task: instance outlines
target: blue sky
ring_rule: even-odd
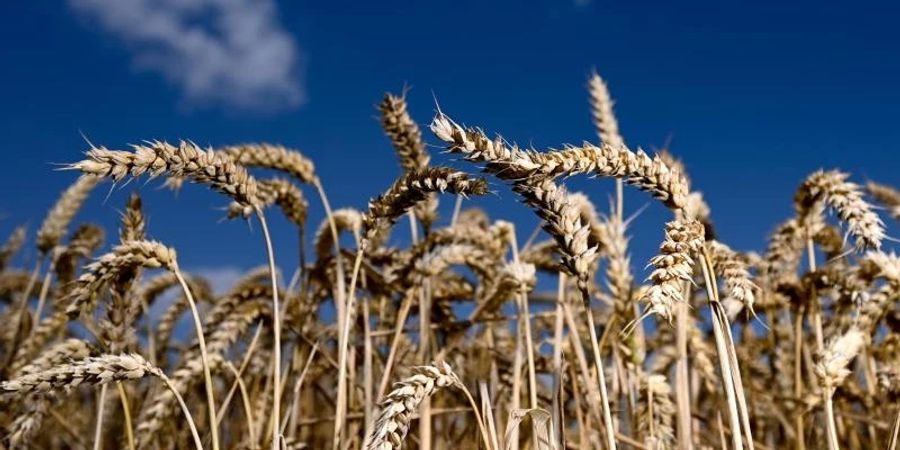
[[[896,35],[897,5],[857,2],[852,5],[823,2],[659,2],[551,1],[485,2],[472,1],[286,2],[235,0],[144,1],[50,0],[4,3],[0,17],[0,100],[0,123],[6,164],[0,182],[0,233],[26,221],[35,230],[48,207],[75,174],[55,171],[54,163],[74,162],[86,148],[81,132],[96,144],[116,148],[147,139],[190,139],[204,146],[267,140],[297,148],[314,159],[334,205],[359,207],[389,184],[399,171],[389,144],[379,128],[376,105],[385,91],[398,91],[408,84],[411,113],[424,125],[434,116],[434,97],[452,118],[537,148],[596,139],[588,114],[585,80],[594,67],[609,81],[626,142],[652,150],[671,136],[673,151],[685,160],[696,188],[704,192],[723,240],[739,249],[760,249],[776,224],[790,215],[793,191],[805,175],[819,168],[843,167],[859,181],[871,179],[900,185],[897,155],[900,144],[900,40]],[[113,229],[128,192],[140,188],[147,205],[152,236],[178,248],[182,265],[189,268],[252,267],[264,262],[259,228],[221,221],[224,198],[191,185],[176,196],[151,184],[135,183],[110,193],[106,184],[90,200],[80,219],[101,222]],[[653,205],[632,227],[634,260],[638,270],[660,240],[665,212]],[[524,240],[536,222],[503,185],[493,182],[497,194],[484,202],[496,217],[516,220]],[[283,264],[290,265],[296,237],[281,218],[272,220]],[[572,186],[589,194],[600,207],[605,206],[612,183],[600,180],[574,180]],[[643,194],[630,192],[626,204],[632,212],[648,202]],[[435,160],[472,169],[445,154]],[[313,200],[313,228],[322,216]]]

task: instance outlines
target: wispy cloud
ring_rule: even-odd
[[[133,54],[136,68],[158,72],[182,91],[185,99],[192,104],[215,105],[257,110],[281,109],[295,107],[304,101],[304,93],[301,73],[303,60],[299,49],[289,33],[280,25],[274,0],[68,0],[73,9],[103,30],[125,42]]]

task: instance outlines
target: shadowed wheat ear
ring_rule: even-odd
[[[17,254],[24,244],[26,237],[26,226],[19,226],[12,232],[0,249],[0,272],[2,272],[6,267],[11,259]]]
[[[896,220],[900,220],[900,190],[890,186],[870,181],[866,185],[866,189],[869,193],[874,198],[885,207],[887,208],[891,216]]]
[[[202,450],[202,444],[190,413],[177,391],[172,390],[171,382],[161,370],[151,364],[138,354],[129,354],[115,355],[107,354],[73,361],[35,373],[24,375],[11,380],[0,382],[0,393],[7,395],[22,395],[32,393],[63,391],[68,392],[83,385],[101,386],[111,382],[115,382],[140,379],[147,376],[153,376],[162,380],[178,399],[190,427],[197,450]]]
[[[817,215],[821,204],[826,205],[833,209],[843,221],[847,223],[849,234],[856,238],[856,251],[862,251],[868,249],[879,249],[885,236],[884,224],[873,210],[872,206],[863,199],[862,189],[857,184],[847,181],[848,174],[836,170],[826,171],[820,170],[810,175],[799,188],[795,196],[795,204],[801,223],[805,223],[810,215]]]
[[[46,253],[55,247],[66,232],[67,227],[84,202],[91,191],[101,179],[89,174],[81,176],[61,195],[59,199],[50,210],[37,233],[36,244],[41,253]]]
[[[288,220],[302,229],[305,225],[309,205],[300,189],[288,180],[283,178],[274,178],[258,181],[258,192],[259,206],[265,208],[276,204]],[[233,201],[228,207],[228,218],[234,218],[239,217],[248,218],[256,212],[252,206]]]
[[[368,212],[364,215],[362,224],[363,228],[364,242],[373,238],[381,227],[386,227],[392,224],[401,216],[418,203],[426,199],[428,194],[448,192],[458,195],[466,196],[473,195],[483,195],[488,192],[486,180],[478,178],[473,178],[468,174],[454,169],[443,167],[435,167],[418,171],[406,173],[393,183],[389,189],[369,202]]]
[[[420,129],[408,113],[405,92],[401,97],[387,93],[379,106],[382,116],[381,124],[385,132],[390,139],[404,172],[420,171],[429,167],[430,156],[425,146]],[[437,198],[432,193],[422,203],[415,205],[413,209],[416,216],[428,230],[437,217]]]

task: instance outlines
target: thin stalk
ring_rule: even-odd
[[[469,402],[476,419],[482,439],[486,449],[492,449],[491,440],[485,427],[484,420],[481,414],[480,414],[478,406],[468,389],[460,381],[458,387],[464,394]]]
[[[257,444],[256,437],[254,433],[254,421],[252,413],[252,406],[250,405],[249,396],[244,382],[243,382],[241,374],[229,360],[224,364],[228,370],[231,371],[235,379],[235,383],[238,385],[242,400],[243,408],[245,412],[245,416],[248,427],[249,440],[255,448]]]
[[[122,407],[126,433],[126,437],[129,450],[135,450],[135,443],[132,425],[132,421],[129,403],[125,389],[121,382],[115,384],[116,385]]]
[[[347,387],[347,358],[349,342],[350,327],[350,323],[352,319],[352,313],[355,308],[355,291],[358,275],[366,245],[363,243],[358,249],[351,275],[351,280],[347,298],[347,303],[345,309],[345,314],[342,320],[339,342],[338,385],[336,412],[333,440],[333,449],[338,450],[342,441],[343,427],[343,423],[346,419]]]
[[[740,418],[738,413],[731,368],[723,331],[723,326],[717,313],[716,308],[719,304],[718,296],[715,287],[715,282],[705,254],[701,254],[701,264],[710,305],[710,311],[713,324],[713,328],[723,384],[725,388],[729,411],[730,425],[733,431],[731,435],[734,450],[743,450]]]
[[[262,322],[257,327],[253,337],[244,354],[243,359],[237,373],[242,375],[249,364],[250,359],[255,352],[256,347],[262,331]],[[228,407],[233,396],[239,387],[237,381],[234,381],[228,393],[219,408],[217,415],[217,425],[221,424]]]
[[[190,429],[196,450],[203,450],[202,443],[198,432],[190,411],[176,387],[172,384],[170,379],[162,373],[160,372],[159,376],[173,394],[180,406]]]
[[[897,450],[898,444],[900,441],[900,409],[899,407],[894,419],[892,430],[888,447],[888,450]]]
[[[55,268],[56,261],[56,257],[53,257],[43,280],[37,306],[35,311],[34,318],[34,323],[40,323],[43,309],[44,309],[50,286],[53,272]],[[32,327],[29,333],[29,337],[33,333],[36,327]]]
[[[607,440],[607,449],[614,450],[617,448],[614,428],[611,415],[602,359],[593,317],[593,313],[590,307],[590,295],[586,290],[582,290],[582,295],[585,305],[591,343],[596,368],[598,375],[598,380],[600,388],[601,403]]]
[[[412,305],[412,295],[405,295],[398,313],[391,343],[387,358],[384,364],[384,368],[377,395],[377,399],[383,397],[390,382],[393,365],[399,345],[400,338],[403,333],[405,323]]]
[[[519,313],[521,324],[524,330],[527,361],[528,369],[529,391],[529,404],[532,409],[538,408],[536,374],[534,356],[534,344],[532,336],[531,323],[527,294],[521,293],[516,294],[516,301]],[[515,231],[513,231],[510,244],[514,263],[519,263],[519,254],[515,237]]]
[[[108,385],[102,385],[100,390],[97,408],[97,416],[94,437],[93,450],[100,450],[102,446],[102,432],[103,426],[105,405]]]
[[[840,448],[838,441],[837,431],[834,416],[833,400],[832,400],[834,388],[829,386],[823,390],[826,419],[826,425],[827,441],[829,450],[839,450]]]
[[[555,436],[559,436],[560,440],[559,444],[564,448],[562,438],[563,432],[562,415],[561,411],[563,406],[561,397],[563,377],[562,372],[562,353],[564,320],[562,306],[565,297],[565,288],[566,278],[564,272],[559,272],[558,279],[557,301],[555,307],[555,313],[553,343],[553,351],[552,355],[554,392],[553,403],[552,417]]]
[[[677,428],[678,446],[680,450],[691,450],[693,443],[691,433],[691,414],[689,376],[689,365],[687,353],[687,330],[689,315],[687,303],[676,304],[676,344],[678,358],[676,362],[675,377],[677,416]],[[690,283],[685,282],[684,292],[689,294],[691,287]],[[689,295],[683,297],[688,300]]]
[[[186,299],[190,307],[201,354],[209,417],[212,446],[213,450],[219,450],[219,445],[218,430],[214,397],[214,389],[209,364],[209,360],[201,320],[192,294],[183,276],[178,268],[177,264],[173,264],[172,270],[176,278],[184,291]]]
[[[256,214],[262,228],[266,246],[271,281],[273,296],[273,329],[274,333],[273,352],[272,358],[274,371],[273,376],[275,387],[273,397],[273,408],[270,421],[280,421],[280,398],[279,394],[281,385],[281,331],[280,308],[274,255],[271,238],[262,208],[256,207]],[[273,427],[272,446],[272,450],[280,450],[279,437],[277,427]]]

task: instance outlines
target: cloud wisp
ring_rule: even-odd
[[[71,8],[98,28],[123,41],[132,52],[137,69],[157,72],[180,89],[189,104],[212,105],[253,110],[276,110],[296,107],[304,101],[302,73],[303,59],[300,50],[290,34],[280,25],[274,0],[69,0]]]

